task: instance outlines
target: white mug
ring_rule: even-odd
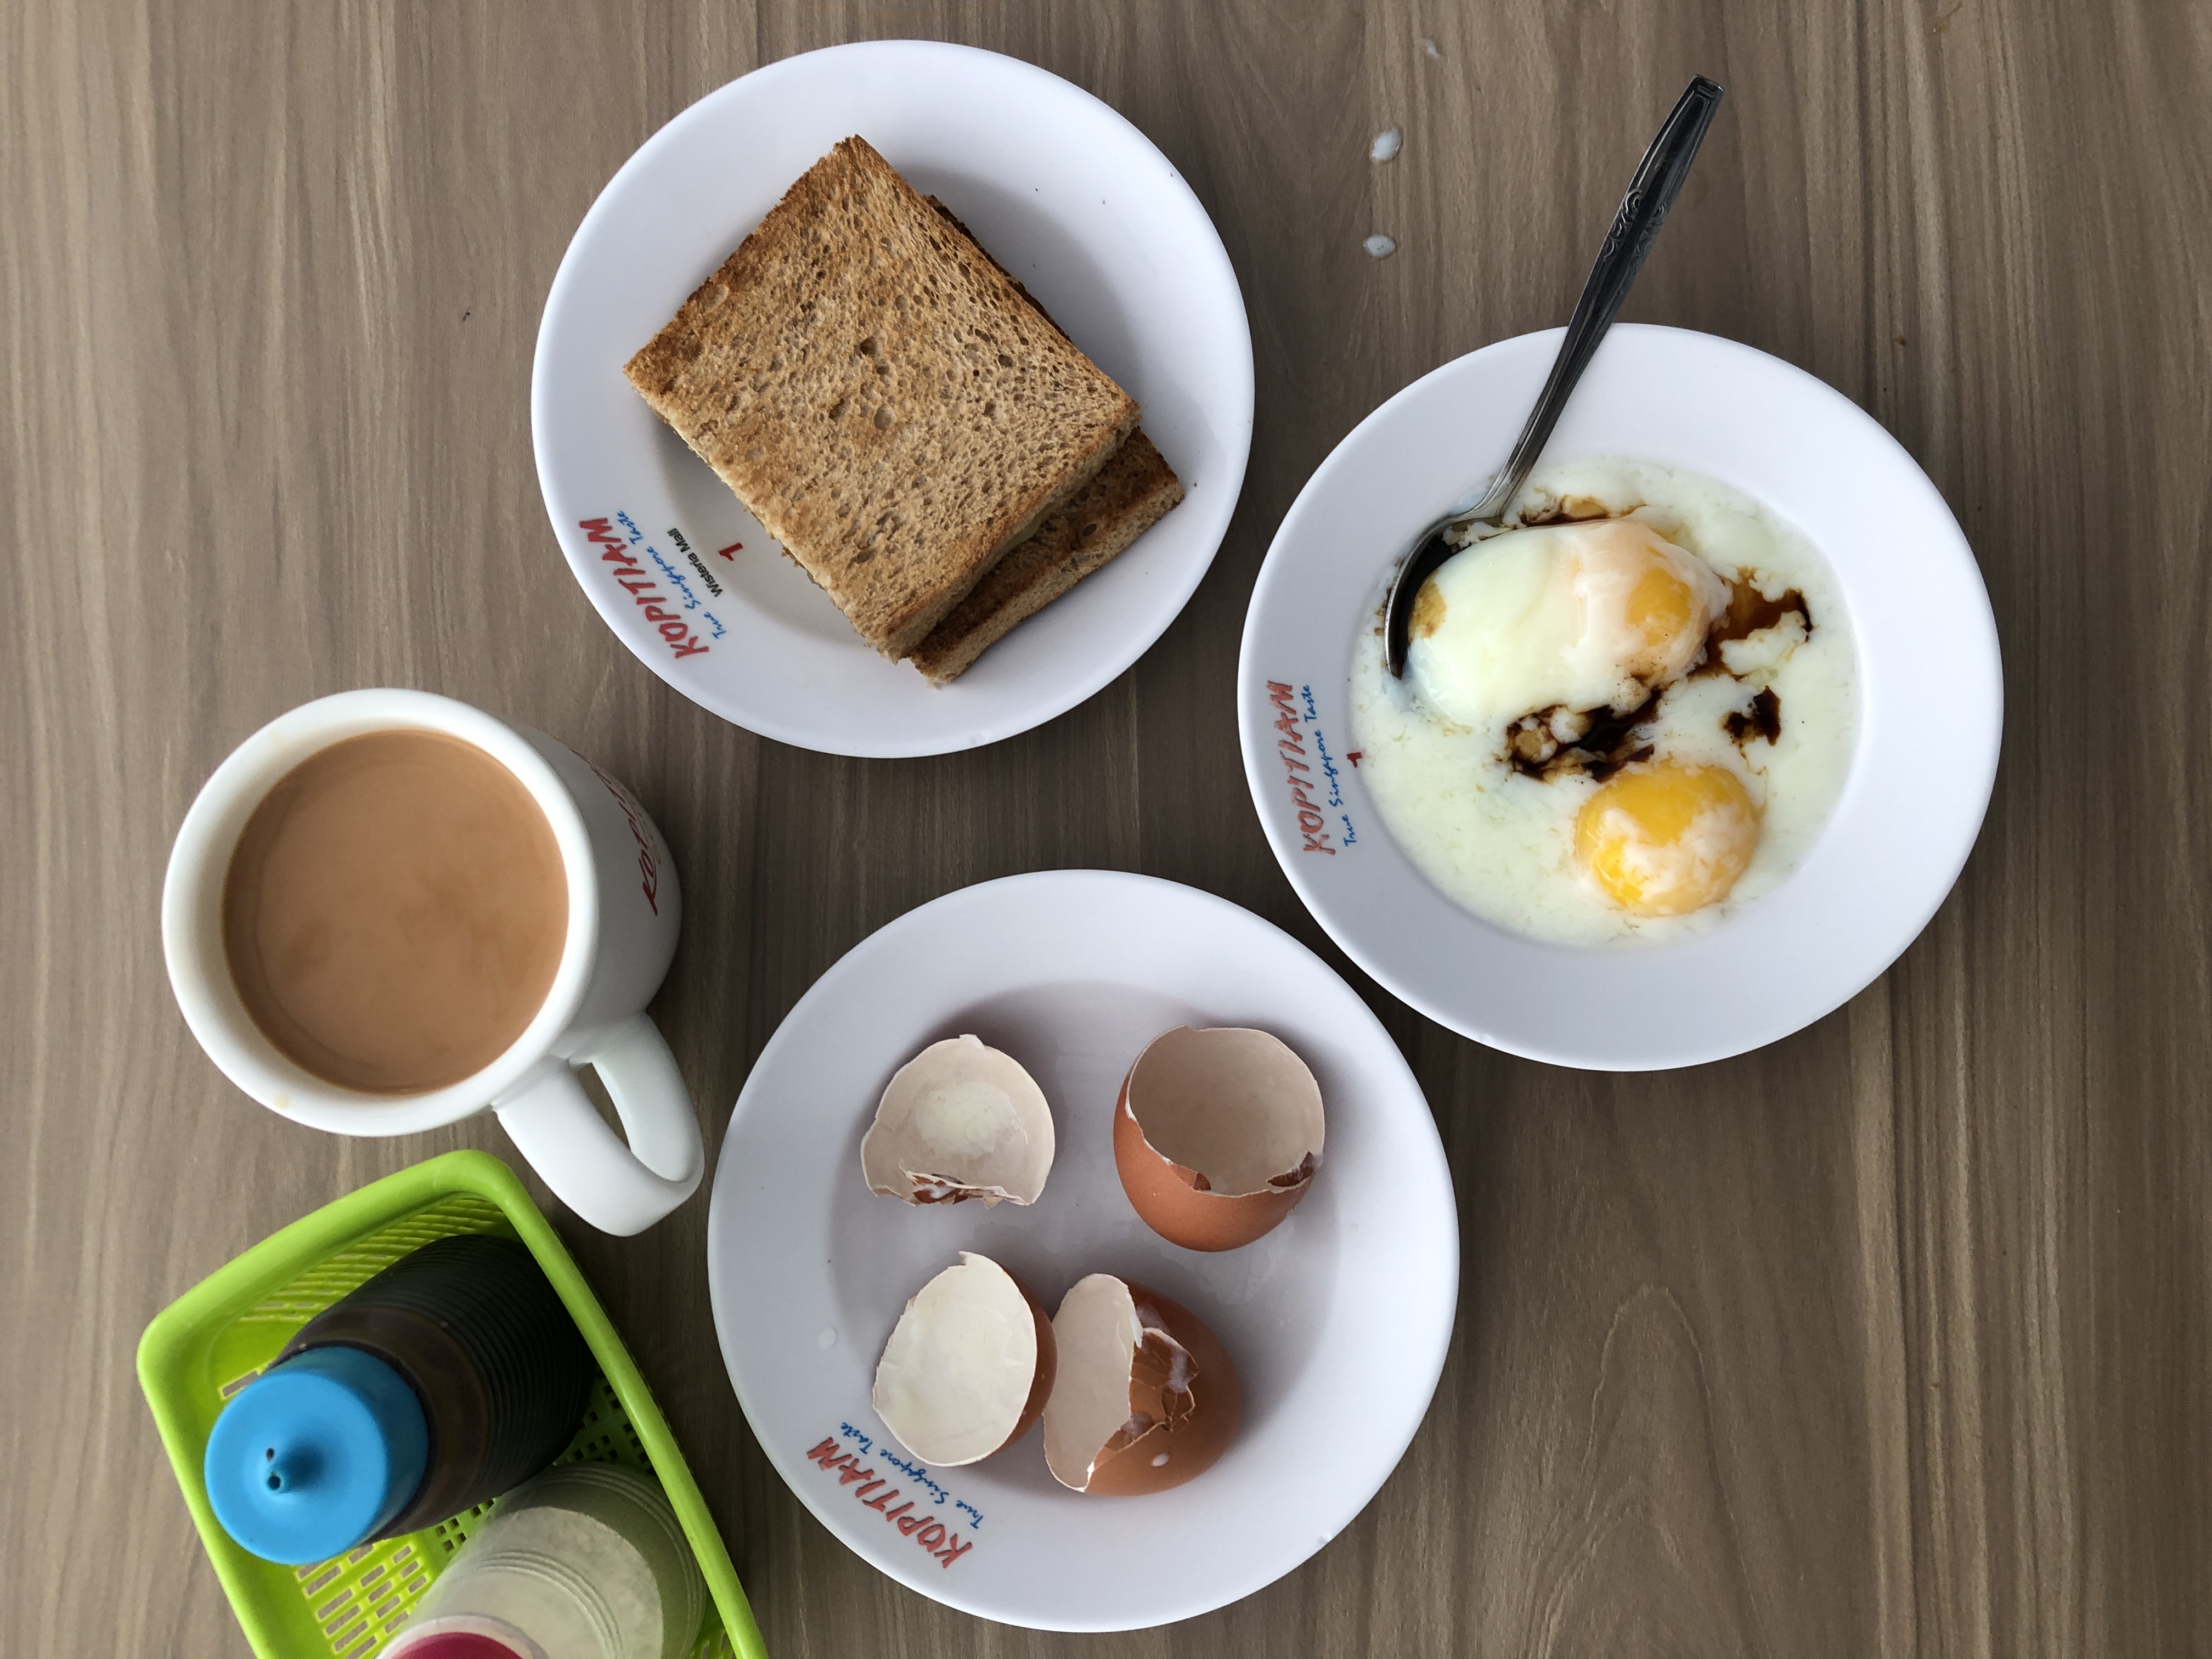
[[[703,1173],[703,1147],[687,1089],[664,1038],[644,1011],[665,975],[678,939],[681,890],[659,830],[624,787],[567,745],[448,698],[412,690],[375,688],[329,696],[294,709],[255,732],[216,769],[186,814],[175,841],[162,896],[162,939],[170,981],[190,1029],[220,1069],[250,1096],[285,1116],[328,1131],[369,1137],[415,1133],[453,1123],[489,1106],[548,1186],[582,1219],[611,1234],[633,1235],[662,1218],[694,1193]],[[479,1073],[453,1085],[410,1095],[368,1095],[326,1082],[294,1061],[261,1032],[237,993],[223,950],[222,894],[230,859],[248,819],[271,787],[308,757],[350,737],[396,729],[433,730],[464,740],[496,758],[524,784],[551,826],[568,878],[568,931],[550,994],[515,1043]],[[595,1068],[629,1139],[626,1146],[599,1115],[572,1068]]]

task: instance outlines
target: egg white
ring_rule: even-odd
[[[1540,466],[1515,506],[1526,518],[1568,496],[1592,497],[1613,514],[1638,518],[1727,579],[1745,578],[1771,599],[1796,588],[1812,609],[1813,635],[1805,639],[1792,621],[1722,647],[1726,674],[1693,676],[1667,689],[1650,730],[1656,757],[1725,766],[1741,778],[1763,813],[1759,846],[1750,866],[1724,902],[1682,917],[1638,918],[1613,905],[1585,875],[1572,852],[1576,813],[1597,786],[1581,772],[1531,779],[1504,761],[1502,732],[1474,732],[1441,718],[1385,666],[1380,624],[1372,617],[1355,652],[1350,688],[1361,776],[1394,838],[1426,877],[1457,903],[1491,922],[1543,941],[1586,945],[1664,938],[1708,927],[1780,884],[1816,840],[1842,791],[1858,725],[1856,654],[1838,586],[1821,555],[1801,532],[1742,493],[1698,473],[1632,459],[1600,457]],[[1771,745],[1755,736],[1740,748],[1722,722],[1768,688],[1780,699],[1780,739]]]
[[[1474,728],[1506,725],[1535,708],[1634,709],[1644,700],[1645,681],[1687,666],[1703,643],[1709,617],[1726,608],[1727,590],[1712,569],[1693,556],[1647,539],[1656,533],[1625,520],[1544,525],[1492,538],[1445,563],[1430,580],[1442,611],[1425,627],[1418,610],[1406,670],[1422,701],[1448,720]],[[1639,580],[1656,568],[1673,574],[1687,591],[1689,607],[1680,627],[1655,643],[1628,615],[1627,605]]]

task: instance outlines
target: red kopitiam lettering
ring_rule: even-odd
[[[1279,757],[1284,763],[1298,825],[1304,839],[1303,850],[1334,855],[1338,848],[1329,844],[1331,836],[1323,828],[1326,822],[1316,804],[1306,794],[1301,774],[1311,775],[1314,768],[1301,757],[1307,754],[1301,739],[1301,727],[1292,686],[1272,681],[1266,683],[1271,704],[1278,713],[1273,726],[1284,735],[1276,741]]]
[[[578,521],[591,543],[602,546],[602,560],[617,567],[612,574],[615,584],[630,595],[644,610],[646,620],[653,623],[678,659],[707,653],[710,647],[691,631],[678,612],[663,608],[666,597],[629,550],[629,544],[605,517]]]
[[[826,1437],[803,1455],[823,1470],[836,1474],[842,1486],[852,1487],[852,1495],[861,1500],[863,1507],[879,1512],[903,1534],[912,1538],[946,1568],[973,1548],[973,1541],[954,1538],[943,1522],[914,1512],[915,1502],[910,1499],[892,1509],[891,1504],[902,1495],[900,1487],[877,1492],[889,1484],[883,1477],[874,1475],[856,1455],[846,1450],[835,1438]]]
[[[638,862],[641,872],[641,889],[653,913],[657,915],[658,866],[649,839],[636,807],[625,789],[588,758],[579,755],[606,788],[623,814],[638,848]]]

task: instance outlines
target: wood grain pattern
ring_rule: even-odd
[[[659,1010],[715,1135],[750,1063],[792,1001],[848,946],[916,902],[981,878],[1057,865],[1143,869],[1229,896],[1327,950],[1271,862],[1241,783],[1230,688],[1243,604],[1272,530],[1310,469],[1376,401],[1448,356],[1563,317],[1633,156],[1690,72],[1713,73],[1731,95],[1627,313],[1729,334],[1807,367],[1872,410],[1931,472],[1980,555],[2005,641],[2009,721],[1994,809],[1966,877],[1921,941],[1849,1008],[1765,1053],[1674,1076],[1589,1077],[1503,1058],[1430,1026],[1369,987],[1445,1127],[1465,1233],[1460,1327],[1437,1403],[1405,1464],[1360,1520],[1304,1568],[1237,1607],[1171,1630],[1079,1641],[979,1625],[882,1580],[805,1516],[753,1447],[716,1361],[704,1287],[704,1200],[635,1242],[566,1229],[686,1444],[778,1654],[2161,1655],[2212,1651],[2212,14],[2195,0],[1882,0],[1787,9],[1743,0],[1197,0],[1058,7],[1042,0],[559,0],[537,4],[31,0],[0,9],[1,510],[9,541],[0,981],[10,1085],[0,1194],[5,1653],[243,1653],[174,1491],[131,1369],[143,1322],[223,1259],[344,1188],[453,1144],[502,1145],[486,1124],[390,1144],[327,1139],[251,1107],[198,1054],[166,991],[154,919],[167,843],[194,789],[240,736],[301,700],[367,683],[426,686],[562,733],[631,780],[668,831],[687,884],[690,925]],[[1158,647],[1106,692],[1042,730],[972,755],[855,763],[763,743],[685,705],[626,654],[567,585],[522,586],[555,554],[530,462],[526,388],[538,307],[572,228],[629,151],[686,102],[757,64],[841,39],[957,38],[1029,58],[1099,93],[1156,138],[1216,216],[1252,310],[1259,424],[1243,507],[1209,580]],[[1366,147],[1392,125],[1407,143],[1387,167]]]

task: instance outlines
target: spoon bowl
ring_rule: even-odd
[[[1448,539],[1448,532],[1467,526],[1499,524],[1525,483],[1601,340],[1619,313],[1680,188],[1724,91],[1718,84],[1701,76],[1693,77],[1640,162],[1590,272],[1546,383],[1508,459],[1474,507],[1439,519],[1417,539],[1391,586],[1387,602],[1385,641],[1389,672],[1402,679],[1410,642],[1413,606],[1427,579],[1461,549]]]

